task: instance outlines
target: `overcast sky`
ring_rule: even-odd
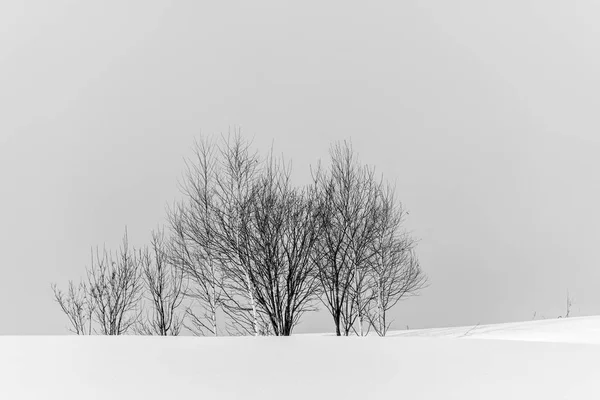
[[[351,139],[363,162],[373,164],[398,186],[398,195],[410,213],[406,226],[419,238],[418,255],[431,283],[421,296],[401,303],[393,312],[394,328],[415,328],[523,320],[564,315],[567,289],[574,300],[572,315],[600,314],[600,214],[600,151],[600,26],[597,21],[600,9],[596,1],[431,1],[409,0],[384,2],[270,1],[127,1],[3,0],[0,4],[0,316],[0,334],[66,334],[67,321],[54,302],[49,284],[78,280],[89,263],[90,245],[117,245],[126,224],[133,244],[146,243],[150,230],[165,221],[165,205],[179,197],[176,184],[195,137],[239,127],[261,149],[274,142],[275,149],[293,160],[298,184],[307,178],[310,165],[325,157],[331,140]],[[329,331],[334,328],[326,311],[306,317],[297,332]]]

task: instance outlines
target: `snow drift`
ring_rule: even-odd
[[[331,399],[370,399],[399,398],[412,399],[579,399],[600,398],[600,341],[594,337],[600,330],[600,317],[589,317],[510,324],[491,325],[472,330],[471,327],[394,332],[391,337],[341,338],[324,335],[300,335],[289,337],[242,337],[228,338],[105,336],[25,336],[0,338],[0,399]]]
[[[531,341],[567,343],[577,343],[600,344],[600,316],[583,317],[554,319],[486,325],[478,325],[463,327],[440,328],[389,332],[387,336],[422,337],[436,337],[490,339]]]

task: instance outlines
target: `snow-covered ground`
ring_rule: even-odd
[[[389,332],[388,336],[417,337],[442,337],[511,340],[548,342],[600,344],[600,316],[591,316],[589,317],[581,317],[558,319],[548,319],[532,321],[461,327],[410,330]]]
[[[390,337],[340,338],[324,335],[301,335],[285,338],[268,337],[208,338],[184,337],[171,338],[147,337],[8,336],[0,338],[0,399],[329,399],[537,399],[600,399],[600,317],[575,318],[471,327],[391,332]]]

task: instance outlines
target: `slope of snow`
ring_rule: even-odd
[[[417,337],[437,337],[460,338],[489,339],[512,340],[569,343],[577,343],[600,344],[600,316],[553,319],[498,324],[443,328],[397,331],[389,332],[388,336]]]
[[[585,337],[589,339],[600,326],[600,318],[593,317],[553,321],[497,325],[497,332],[489,326],[478,336],[490,338],[493,334],[510,340],[470,340],[475,334],[458,338],[458,331],[430,330],[398,332],[392,337],[340,338],[328,336],[300,335],[286,338],[266,337],[207,338],[185,337],[169,338],[124,336],[120,337],[34,336],[0,336],[0,399],[301,399],[461,399],[583,399],[600,398],[600,346],[588,343],[572,343]],[[561,337],[566,343],[532,341]],[[528,341],[515,340],[518,336]]]

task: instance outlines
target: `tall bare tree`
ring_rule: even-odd
[[[223,309],[233,323],[232,329],[239,332],[245,331],[257,336],[261,334],[261,312],[255,298],[256,289],[251,278],[252,260],[248,251],[247,238],[243,234],[243,226],[247,224],[250,216],[250,200],[254,185],[258,177],[260,166],[260,158],[258,154],[250,150],[251,143],[243,139],[239,133],[222,140],[219,149],[219,172],[216,176],[215,215],[215,223],[212,230],[214,241],[215,252],[220,255],[224,276],[224,286]]]
[[[99,327],[99,333],[107,335],[120,335],[126,333],[135,326],[139,319],[140,315],[139,303],[142,295],[143,285],[139,261],[135,255],[135,251],[130,248],[126,229],[121,246],[114,255],[105,249],[101,254],[97,249],[94,258],[92,254],[92,263],[88,271],[89,293],[89,300],[93,309],[93,316]]]
[[[148,298],[151,304],[149,316],[141,324],[140,333],[165,336],[175,336],[180,333],[183,317],[177,311],[181,305],[185,295],[184,277],[182,269],[174,267],[173,262],[171,244],[165,237],[164,230],[153,231],[150,247],[146,247],[138,254]]]
[[[258,335],[263,333],[261,311],[256,303],[254,286],[250,276],[251,262],[241,228],[247,223],[250,204],[249,200],[256,180],[260,164],[258,155],[250,150],[250,142],[246,141],[237,133],[223,138],[217,143],[207,139],[196,143],[194,157],[187,161],[187,171],[180,188],[186,199],[170,212],[169,221],[178,243],[176,247],[181,266],[192,279],[194,284],[190,292],[208,313],[198,315],[189,309],[190,321],[193,325],[192,330],[217,334],[217,310],[221,309],[227,318],[227,330],[231,333],[247,333]]]
[[[321,215],[323,228],[316,259],[323,292],[322,299],[333,318],[337,335],[348,335],[358,321],[358,335],[364,335],[363,324],[366,319],[366,312],[369,301],[368,263],[373,254],[370,244],[374,237],[377,225],[376,208],[379,184],[375,179],[373,169],[359,163],[350,143],[346,142],[337,142],[330,148],[331,166],[327,172],[319,168],[314,175],[315,184],[320,194],[324,211]]]
[[[407,232],[402,231],[402,225],[405,214],[400,203],[396,201],[394,190],[388,185],[381,188],[378,204],[377,227],[376,234],[370,244],[374,255],[369,262],[370,288],[372,295],[369,306],[368,319],[375,331],[381,336],[385,336],[391,323],[387,321],[387,312],[402,299],[419,293],[427,284],[427,278],[420,266],[414,250],[415,242]]]
[[[320,210],[317,198],[313,190],[299,190],[291,187],[290,176],[291,169],[271,154],[267,160],[250,199],[249,217],[243,226],[244,240],[250,260],[249,278],[255,291],[255,300],[270,323],[274,335],[290,335],[303,313],[313,309],[318,290],[317,271],[312,256],[320,231],[320,222],[317,217]]]
[[[215,222],[214,203],[217,167],[217,149],[215,143],[205,138],[195,143],[193,159],[186,160],[186,172],[183,180],[180,184],[180,191],[186,196],[184,200],[168,211],[168,217],[173,235],[174,242],[173,253],[175,263],[193,283],[188,289],[187,293],[200,307],[201,311],[196,312],[193,307],[188,307],[186,311],[188,323],[186,326],[189,330],[198,335],[210,334],[215,336],[219,334],[217,319],[217,314],[221,306],[222,275],[218,257],[213,251],[212,226]]]

